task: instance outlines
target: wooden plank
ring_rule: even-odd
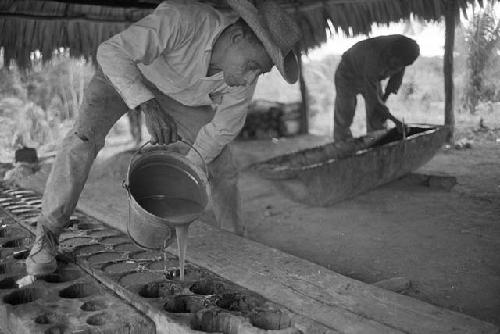
[[[187,259],[195,264],[208,268],[214,272],[242,286],[258,293],[278,304],[283,305],[292,311],[340,333],[468,333],[499,333],[498,327],[462,314],[457,313],[351,279],[320,266],[263,245],[211,227],[202,223],[196,223],[191,226]],[[128,206],[125,193],[118,182],[101,181],[109,183],[107,187],[98,187],[100,192],[92,191],[92,184],[88,185],[80,200],[79,209],[125,232],[128,218]]]
[[[211,227],[198,221],[190,227],[187,260],[206,268],[221,276],[255,292],[303,317],[304,327],[316,323],[332,330],[326,333],[412,333],[421,334],[454,333],[480,334],[485,333],[500,333],[499,328],[493,325],[463,314],[444,309],[421,301],[354,280],[307,261],[266,246]],[[77,207],[84,212],[120,230],[125,231],[128,218],[128,202],[125,191],[117,180],[106,180],[100,179],[101,186],[96,187],[90,182],[86,185]],[[31,179],[31,188],[42,191],[45,178]],[[321,333],[306,330],[306,334]]]

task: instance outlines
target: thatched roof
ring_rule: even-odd
[[[93,58],[94,53],[100,43],[123,29],[131,23],[150,13],[161,0],[59,0],[53,1],[37,0],[0,0],[0,46],[4,48],[4,61],[14,59],[23,67],[29,64],[30,52],[37,49],[41,51],[45,59],[50,58],[53,50],[59,47],[69,47],[73,55]],[[327,40],[328,20],[336,31],[341,30],[350,35],[369,33],[373,23],[386,24],[409,18],[411,14],[426,21],[440,19],[444,14],[446,0],[270,0],[266,1],[277,1],[295,16],[303,32],[303,37],[300,47],[305,50],[318,46]],[[456,0],[456,15],[470,3],[475,0]],[[226,7],[225,0],[201,0],[222,8]]]

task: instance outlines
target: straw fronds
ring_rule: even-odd
[[[157,0],[122,0],[118,1],[72,0],[45,1],[41,0],[0,0],[0,46],[4,48],[4,64],[14,58],[20,67],[27,67],[30,63],[30,52],[38,50],[43,54],[44,60],[49,60],[54,49],[62,47],[69,47],[72,55],[94,58],[97,47],[100,43],[146,15],[161,1]],[[335,31],[342,31],[348,35],[369,34],[373,23],[386,24],[409,18],[411,14],[426,21],[434,21],[442,18],[447,0],[268,0],[264,1],[277,1],[293,15],[295,16],[303,32],[300,48],[305,51],[324,43],[328,36],[329,22]],[[457,17],[474,0],[456,0]],[[223,8],[225,4],[224,0],[202,0]]]

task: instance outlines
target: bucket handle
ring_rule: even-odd
[[[206,174],[206,177],[209,178],[209,174],[208,167],[200,152],[191,144],[190,143],[179,136],[177,136],[177,140],[182,142],[187,145],[192,149],[199,155],[201,160],[203,164],[203,169]],[[140,154],[144,147],[145,147],[149,144],[153,145],[154,144],[150,141],[146,141],[132,156],[128,167],[127,176],[129,173],[130,165],[137,155]],[[126,180],[123,180],[122,183],[123,188],[125,188],[129,194],[130,196],[129,186],[126,182]],[[166,145],[160,145],[163,146],[168,146],[168,144]]]

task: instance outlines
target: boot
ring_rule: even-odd
[[[55,257],[58,250],[58,237],[50,230],[39,223],[37,226],[36,236],[35,241],[29,255],[26,260],[26,270],[29,275],[44,275],[52,273],[57,269],[57,263]]]

